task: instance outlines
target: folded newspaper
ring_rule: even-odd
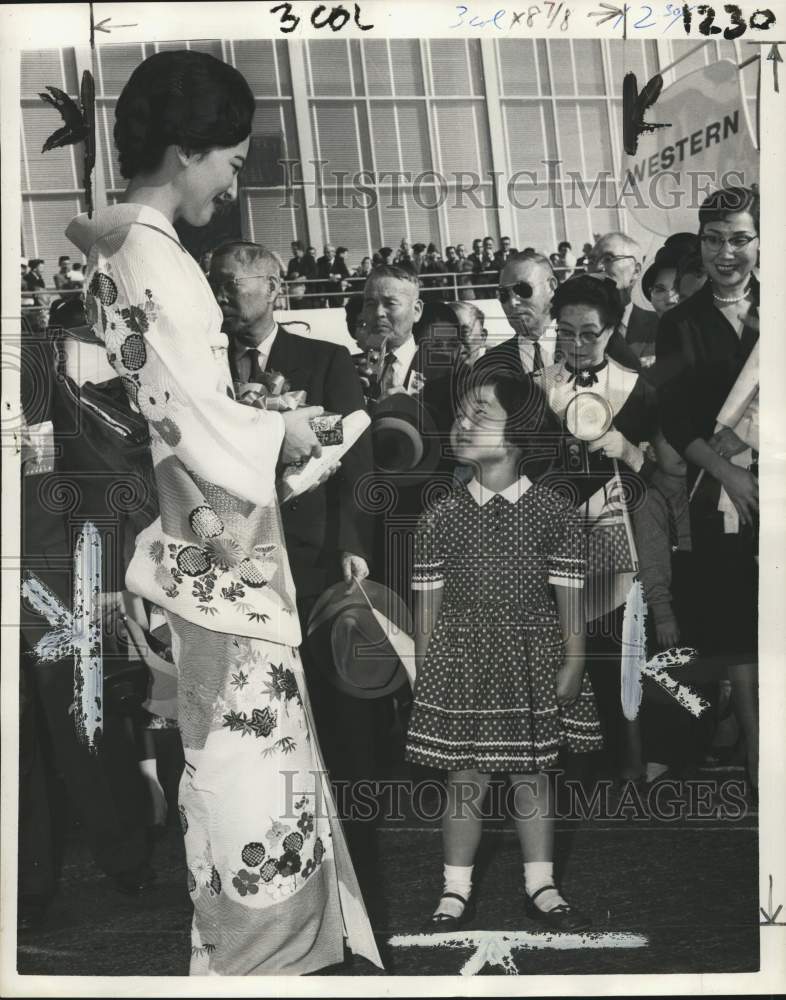
[[[357,410],[343,418],[343,440],[341,444],[323,446],[320,458],[312,457],[303,466],[289,467],[284,471],[279,488],[279,501],[284,503],[312,487],[325,472],[340,461],[342,457],[354,444],[370,424],[370,418],[364,410]]]

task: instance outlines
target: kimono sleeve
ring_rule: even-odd
[[[426,591],[440,589],[444,584],[444,572],[445,560],[442,519],[437,508],[422,515],[419,520],[415,541],[414,561],[411,587],[413,591]]]
[[[548,582],[552,585],[579,589],[583,588],[587,570],[587,544],[585,531],[579,513],[567,505],[557,511],[554,516],[555,522],[551,548],[547,556]]]
[[[160,437],[187,469],[233,494],[264,506],[275,500],[275,473],[285,429],[281,414],[245,406],[232,399],[228,372],[214,355],[212,342],[219,330],[212,331],[214,307],[180,246],[144,227],[132,227],[138,231],[107,261],[111,277],[102,274],[100,256],[89,288],[99,302],[88,303],[95,317],[98,311],[110,362],[122,377],[129,395],[149,422],[152,432]]]

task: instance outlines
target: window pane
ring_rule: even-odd
[[[362,144],[364,154],[367,146],[367,131],[365,121],[365,109],[352,102],[340,102],[320,101],[312,106],[312,118],[315,152],[320,159],[327,162],[322,172],[332,172],[338,170],[345,170],[351,173],[370,166],[369,157],[362,155],[358,144]]]
[[[442,104],[436,102],[432,105],[436,135],[441,155],[442,171],[449,176],[458,171],[471,171],[481,175],[491,168],[487,120],[484,107],[476,102],[451,102]]]
[[[53,132],[62,127],[62,119],[54,108],[42,102],[40,106],[30,106],[21,108],[21,117],[29,176],[29,190],[67,190],[77,188],[77,182],[73,164],[74,154],[81,159],[82,153],[81,143],[72,153],[72,147],[53,148],[44,154],[41,150],[46,140]],[[22,175],[22,185],[25,189],[27,179],[23,168]]]
[[[51,85],[63,90],[72,97],[77,96],[79,90],[74,49],[70,48],[62,50],[55,49],[21,53],[20,68],[21,72],[20,85],[21,98],[31,97],[38,98],[39,93],[45,91],[46,86]],[[63,58],[61,64],[61,50]]]
[[[553,252],[557,242],[554,218],[555,212],[560,220],[560,229],[562,228],[561,217],[561,209],[554,207],[556,199],[549,196],[548,189],[544,185],[536,186],[518,185],[514,193],[516,203],[511,203],[511,210],[515,228],[514,238],[516,246],[521,250],[530,247],[545,253]]]
[[[29,202],[36,231],[38,244],[37,255],[45,261],[42,271],[48,288],[52,286],[54,273],[57,269],[57,258],[63,254],[70,254],[72,259],[81,260],[81,255],[65,236],[65,230],[70,222],[82,209],[81,203],[74,194],[69,196],[54,196],[32,197]]]
[[[311,70],[309,82],[309,92],[312,96],[333,95],[353,95],[350,69],[349,52],[346,40],[332,39],[321,39],[308,42],[308,53]]]
[[[348,207],[331,207],[334,202],[328,193],[326,200],[328,206],[323,213],[324,237],[336,246],[344,246],[348,248],[347,265],[350,271],[359,265],[361,259],[373,249],[370,244],[374,242],[367,226],[369,212],[363,209],[351,207],[351,194],[347,195],[343,201]]]
[[[549,70],[547,53],[546,40],[542,39],[537,39],[536,44],[538,67],[540,75],[541,90],[541,94],[545,96],[551,95],[552,91],[551,80],[551,75]]]
[[[584,155],[587,174],[591,177],[602,170],[613,171],[613,159],[608,115],[606,102],[599,101],[585,102],[579,104],[581,129],[584,142]]]
[[[431,58],[434,95],[456,96],[473,94],[481,92],[481,83],[479,79],[472,79],[478,72],[478,67],[468,55],[467,45],[464,40],[458,39],[443,40],[434,38],[429,42]]]
[[[393,102],[372,102],[371,111],[371,127],[375,160],[377,171],[381,173],[387,171],[399,172],[402,168],[399,148],[395,114],[395,108]]]
[[[506,95],[525,96],[539,94],[535,50],[534,43],[528,39],[500,39],[497,44],[502,83],[502,93]]]
[[[291,255],[290,244],[296,237],[306,239],[305,212],[303,208],[303,190],[297,188],[286,193],[281,191],[248,190],[242,192],[240,200],[243,234],[280,254],[285,264]]]
[[[97,46],[97,56],[100,66],[99,79],[96,83],[97,88],[103,83],[103,88],[100,92],[106,95],[118,96],[134,70],[143,59],[142,45],[103,45]]]
[[[425,105],[421,102],[414,102],[408,103],[398,102],[396,108],[402,155],[403,169],[411,171],[414,175],[433,168],[429,142],[427,117]]]
[[[389,96],[392,92],[390,68],[388,56],[388,44],[386,40],[376,39],[363,40],[363,46],[368,95]]]
[[[445,245],[454,245],[464,242],[468,253],[471,248],[472,239],[497,234],[496,212],[493,199],[493,188],[489,185],[483,185],[471,193],[467,184],[459,192],[451,189],[446,203],[447,211],[447,230],[444,240]]]
[[[602,53],[600,41],[592,40],[574,39],[573,43],[574,57],[577,75],[580,82],[580,92],[587,95],[592,94],[605,95]]]
[[[579,113],[576,102],[559,101],[556,107],[558,123],[559,146],[561,155],[563,176],[568,171],[574,171],[583,174],[583,167],[581,146],[579,132]]]
[[[390,49],[393,68],[393,82],[395,94],[403,96],[416,95],[424,95],[424,90],[420,49],[420,44],[418,40],[403,39],[390,39]]]
[[[551,108],[549,103],[531,101],[523,103],[507,102],[502,106],[508,156],[508,174],[521,170],[533,170],[545,175],[544,159],[556,159],[556,146]]]
[[[559,39],[548,42],[552,70],[554,77],[553,82],[554,94],[576,94],[576,86],[571,55],[570,41],[565,39]]]
[[[235,62],[236,67],[246,79],[253,93],[259,96],[278,95],[278,88],[276,78],[276,66],[273,53],[273,42],[269,40],[258,40],[252,41],[236,40],[231,44],[234,50]],[[285,95],[289,91],[282,91]]]
[[[277,102],[265,101],[257,102],[253,125],[253,135],[262,134],[269,135],[282,133],[282,156],[289,159],[297,159],[299,155],[293,109],[290,102]]]

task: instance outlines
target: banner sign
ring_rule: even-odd
[[[721,60],[687,75],[666,88],[645,114],[647,123],[668,125],[640,136],[636,155],[623,157],[621,200],[641,226],[653,233],[664,236],[675,232],[696,230],[698,206],[711,191],[726,186],[747,186],[758,181],[758,155],[749,128],[739,70],[733,61]]]

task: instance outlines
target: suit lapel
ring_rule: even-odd
[[[301,385],[297,383],[306,381],[303,377],[305,365],[301,357],[300,345],[298,343],[299,338],[287,331],[279,325],[274,343],[271,349],[267,364],[267,371],[275,371],[283,374],[293,389],[304,388],[305,384]]]

